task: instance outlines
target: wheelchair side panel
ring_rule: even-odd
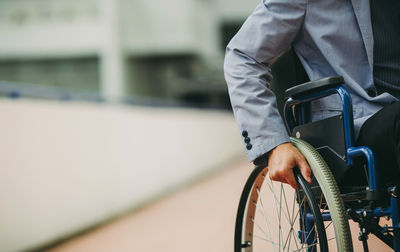
[[[348,168],[346,164],[346,152],[345,139],[342,115],[339,115],[318,121],[297,126],[293,129],[292,136],[306,141],[314,147],[321,155],[327,163],[338,183],[341,181]]]

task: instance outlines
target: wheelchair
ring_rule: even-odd
[[[306,158],[312,170],[312,185],[308,184],[297,169],[293,169],[299,188],[296,192],[288,185],[272,181],[268,178],[268,168],[264,165],[256,166],[250,175],[243,189],[237,212],[235,228],[234,252],[283,251],[353,251],[353,242],[350,231],[349,220],[358,223],[359,231],[358,239],[362,244],[364,251],[368,251],[368,236],[373,235],[395,251],[400,251],[399,201],[400,187],[383,184],[379,178],[379,174],[372,150],[367,147],[354,147],[355,141],[352,104],[349,92],[343,85],[345,80],[339,76],[333,76],[292,87],[285,91],[286,100],[282,113],[292,142]],[[342,103],[342,110],[338,115],[315,122],[310,119],[309,107],[311,102],[331,95],[338,95]],[[359,176],[365,178],[365,183],[355,186],[341,185],[347,171],[357,166],[364,170]]]

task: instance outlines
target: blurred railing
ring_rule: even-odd
[[[79,101],[101,103],[110,103],[126,105],[134,105],[156,107],[186,107],[210,109],[227,109],[227,106],[213,103],[211,104],[202,102],[192,101],[187,99],[183,101],[171,99],[143,96],[106,97],[96,92],[89,92],[80,90],[76,90],[62,87],[47,86],[41,85],[0,81],[0,96],[16,99],[21,98],[32,98],[56,100],[69,101]]]

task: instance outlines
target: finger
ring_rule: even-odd
[[[297,161],[297,165],[299,168],[300,172],[304,178],[308,183],[310,183],[312,182],[311,177],[311,169],[304,157],[301,158],[295,161]]]
[[[286,182],[290,185],[291,185],[293,189],[297,190],[298,189],[298,185],[295,179],[294,175],[293,170],[289,170],[285,177],[286,178]]]

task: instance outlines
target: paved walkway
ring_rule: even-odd
[[[163,252],[167,251],[180,252],[216,252],[233,251],[233,235],[236,210],[241,191],[247,177],[253,168],[244,160],[240,160],[236,164],[222,172],[163,199],[140,210],[132,213],[93,231],[65,243],[51,250],[51,252],[119,252],[131,251],[152,252]],[[391,251],[388,247],[377,241],[373,236],[369,238],[370,251]],[[362,251],[361,243],[357,241],[358,227],[353,222],[352,229],[354,251]]]
[[[211,252],[233,251],[233,239],[235,215],[241,191],[246,179],[252,168],[245,160],[241,160],[230,168],[214,176],[189,187],[184,190],[163,199],[145,208],[121,218],[94,231],[67,242],[50,251],[57,252],[89,252],[93,251],[100,252],[135,251],[148,252],[163,252],[167,251],[180,252],[202,252],[206,251]]]

